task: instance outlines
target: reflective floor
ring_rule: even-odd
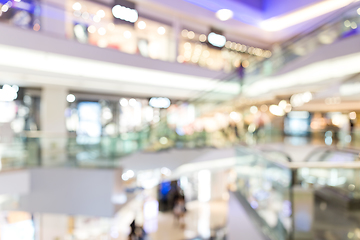
[[[195,201],[197,202],[191,202],[187,204],[187,212],[184,220],[186,226],[180,226],[174,218],[172,213],[160,213],[158,219],[158,230],[150,234],[150,239],[155,240],[170,240],[168,239],[176,240],[191,239],[195,238],[200,237],[199,239],[208,239],[212,234],[213,236],[214,231],[225,226],[227,217],[227,202],[223,201],[219,201],[206,203],[202,203]]]

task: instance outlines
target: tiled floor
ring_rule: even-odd
[[[211,230],[226,226],[227,212],[227,202],[223,201],[216,201],[214,202],[205,203],[195,202],[191,202],[187,204],[187,212],[185,218],[185,226],[183,227],[178,224],[175,220],[171,212],[160,213],[158,217],[158,230],[154,232],[149,235],[152,240],[177,240],[192,239],[196,237],[200,237],[207,238],[211,236]]]

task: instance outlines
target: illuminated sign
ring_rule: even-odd
[[[208,35],[208,40],[210,44],[216,47],[220,47],[220,48],[225,46],[226,42],[226,37],[222,35],[212,32]]]
[[[126,21],[124,22],[135,23],[138,19],[138,13],[136,9],[135,11],[135,4],[131,2],[123,0],[118,0],[114,3],[116,4],[112,9],[112,13],[115,18],[121,20]]]
[[[0,91],[0,101],[11,101],[15,100],[18,96],[19,87],[16,85],[11,86],[7,84],[5,84]]]
[[[154,97],[149,100],[149,105],[154,108],[167,108],[171,105],[171,101],[167,98],[163,97]]]

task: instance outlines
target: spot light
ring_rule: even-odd
[[[214,33],[215,32],[211,32],[208,36],[208,40],[210,44],[214,45],[212,46],[220,47],[224,47],[224,46],[226,43],[226,37],[222,35]]]
[[[350,112],[349,115],[349,117],[351,120],[355,120],[357,116],[356,117],[356,112]]]
[[[122,98],[122,100],[121,98],[119,102],[122,107],[128,106],[128,100],[124,98]]]
[[[115,5],[112,9],[113,16],[116,18],[133,23],[135,23],[138,19],[138,14],[137,10],[128,8],[123,6],[117,5]]]
[[[216,16],[219,20],[224,21],[226,21],[232,18],[234,14],[231,10],[227,9],[221,9],[216,12]]]
[[[146,23],[143,21],[139,21],[137,25],[139,29],[145,29],[146,27]]]
[[[96,15],[100,17],[100,18],[104,18],[105,16],[105,11],[101,9],[97,11]]]
[[[103,36],[104,35],[106,34],[106,29],[103,27],[102,27],[98,29],[98,34]]]
[[[207,38],[205,34],[201,34],[199,37],[199,39],[201,42],[205,42],[207,39]]]
[[[76,99],[75,95],[71,94],[68,94],[66,99],[67,99],[68,102],[71,103],[75,101]]]
[[[123,34],[123,35],[126,39],[130,39],[132,35],[130,31],[125,31]]]
[[[75,2],[72,7],[74,9],[72,10],[79,11],[80,11],[82,7],[80,3],[79,2]]]
[[[2,6],[1,9],[2,12],[7,12],[9,10],[9,6],[5,4],[5,5]]]
[[[167,32],[166,31],[164,27],[159,27],[157,31],[159,33],[157,34],[163,35]]]

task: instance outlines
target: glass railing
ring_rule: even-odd
[[[238,149],[238,162],[236,168],[237,175],[236,192],[241,203],[249,206],[248,212],[260,230],[271,239],[277,240],[282,239],[327,239],[333,237],[337,239],[350,239],[357,236],[359,231],[357,221],[360,216],[359,212],[360,206],[360,161],[348,161],[347,157],[333,161],[329,158],[325,160],[318,156],[313,156],[320,161],[304,162],[289,162],[269,160],[261,154],[248,151],[245,155],[243,149]],[[347,152],[343,150],[337,151],[333,150],[334,154]]]
[[[246,203],[250,205],[257,224],[264,234],[272,239],[282,240],[289,239],[292,232],[291,207],[291,179],[292,173],[290,169],[272,161],[268,160],[260,154],[255,154],[250,152],[246,155],[239,153],[238,163],[236,167],[237,177],[237,191],[242,199],[242,203]]]
[[[256,81],[256,79],[274,74],[291,62],[303,56],[308,55],[323,46],[334,43],[351,36],[359,34],[358,25],[360,28],[360,17],[358,13],[359,3],[353,3],[346,7],[345,7],[337,13],[332,15],[323,21],[320,27],[319,27],[314,30],[307,31],[274,48],[273,54],[271,58],[259,63],[252,65],[247,69],[246,76],[246,80],[250,82]]]

